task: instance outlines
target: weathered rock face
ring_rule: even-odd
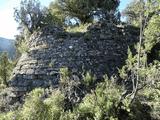
[[[54,86],[58,85],[59,75],[59,69],[63,67],[68,67],[70,71],[74,74],[78,75],[80,77],[81,73],[86,71],[90,71],[98,77],[96,78],[101,78],[106,73],[110,75],[117,72],[117,68],[122,66],[127,56],[127,52],[128,46],[133,45],[134,42],[136,42],[138,34],[137,29],[132,28],[125,26],[118,27],[112,24],[108,23],[98,23],[89,27],[87,33],[66,33],[61,29],[57,27],[47,27],[38,32],[34,33],[31,37],[29,44],[29,49],[28,53],[23,54],[19,60],[14,70],[12,79],[9,86],[13,87],[15,92],[19,92],[24,93],[33,89],[37,87],[45,87]]]

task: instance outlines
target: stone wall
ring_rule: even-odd
[[[84,33],[66,33],[63,29],[56,27],[47,27],[38,32],[34,33],[31,37],[29,41],[29,49],[28,53],[23,54],[19,60],[13,72],[12,78],[10,82],[10,86],[12,87],[14,92],[25,93],[37,87],[44,87],[46,88],[50,86],[57,86],[59,79],[59,69],[63,67],[68,67],[71,72],[81,78],[81,74],[87,71],[91,71],[91,73],[97,76],[97,78],[101,79],[103,75],[107,73],[110,76],[118,71],[116,69],[121,67],[125,61],[127,57],[127,52],[128,46],[133,46],[137,39],[138,33],[137,29],[130,26],[118,26],[108,23],[103,22],[101,23],[97,23],[88,27],[88,31]]]

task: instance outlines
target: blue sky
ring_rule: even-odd
[[[2,37],[14,39],[14,35],[18,34],[17,27],[18,26],[16,22],[14,21],[13,14],[13,8],[18,7],[19,4],[21,0],[0,0],[0,37]],[[133,0],[120,0],[121,2],[119,9],[122,10],[125,8],[128,3],[132,1]],[[48,6],[51,1],[54,1],[52,0],[40,0],[41,4],[44,6]]]
[[[119,9],[120,10],[122,11],[127,5],[128,4],[133,0],[120,0],[120,4]]]

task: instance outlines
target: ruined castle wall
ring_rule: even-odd
[[[92,71],[90,72],[98,77],[96,78],[101,78],[105,74],[111,75],[117,72],[117,68],[122,66],[127,56],[127,52],[128,46],[133,45],[137,38],[137,33],[135,28],[131,32],[129,27],[122,26],[118,27],[112,24],[106,23],[98,23],[89,27],[87,33],[65,33],[62,29],[54,27],[45,28],[38,32],[34,33],[31,37],[29,41],[29,51],[21,56],[14,70],[11,82],[10,81],[10,86],[14,88],[15,91],[24,92],[30,91],[34,88],[39,87],[45,87],[54,86],[58,85],[59,77],[59,69],[63,67],[68,67],[70,71],[80,77],[83,72],[88,71]]]

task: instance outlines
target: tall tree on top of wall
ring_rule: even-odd
[[[47,8],[42,8],[39,1],[37,0],[22,0],[20,4],[20,7],[19,8],[15,8],[14,15],[15,19],[19,24],[19,28],[24,31],[26,30],[27,31],[30,33],[33,33],[35,30],[44,26],[47,24],[51,24],[53,22],[51,17],[50,16]]]
[[[51,14],[55,15],[55,16],[60,19],[63,23],[67,17],[79,19],[82,24],[90,22],[92,22],[95,16],[96,16],[103,19],[109,19],[110,16],[114,17],[120,2],[118,1],[120,0],[56,0],[50,4],[49,8],[51,12]]]

